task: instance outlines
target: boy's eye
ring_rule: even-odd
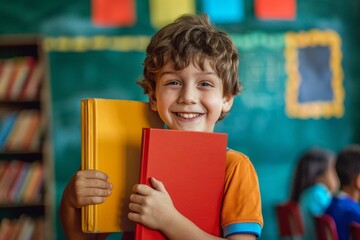
[[[180,82],[175,80],[173,80],[165,82],[166,87],[167,86],[171,85],[178,86],[176,85],[181,85],[181,83]]]
[[[201,82],[198,84],[203,87],[213,87],[214,85],[212,83],[205,81]]]

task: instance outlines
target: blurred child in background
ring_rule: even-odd
[[[339,153],[337,158],[335,167],[341,184],[340,191],[333,199],[330,205],[325,213],[333,217],[336,224],[339,240],[349,240],[350,223],[355,222],[360,223],[360,208],[359,204],[360,198],[360,145],[352,145],[345,148]]]
[[[335,161],[336,155],[332,151],[321,148],[312,148],[301,155],[298,161],[295,171],[292,188],[291,196],[291,200],[299,203],[299,206],[302,212],[305,231],[303,239],[309,240],[316,239],[314,224],[314,216],[318,216],[322,215],[330,204],[333,195],[337,190],[339,186],[339,181],[335,169]]]

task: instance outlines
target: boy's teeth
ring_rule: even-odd
[[[197,113],[177,113],[178,116],[188,119],[197,117],[201,114]]]

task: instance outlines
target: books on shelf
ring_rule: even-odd
[[[41,163],[37,161],[30,163],[18,160],[4,161],[0,166],[0,172],[2,172],[0,179],[0,203],[38,203],[41,199],[41,188],[43,184],[43,167]]]
[[[33,70],[25,83],[19,96],[20,99],[29,100],[37,99],[36,98],[38,95],[41,83],[45,73],[44,64],[40,62],[34,66]]]
[[[20,192],[20,198],[22,202],[27,203],[35,202],[40,201],[40,192],[43,181],[43,165],[39,163],[41,162],[35,161],[37,162],[32,163],[28,172],[28,176],[26,179],[26,184],[23,185],[26,186],[22,189],[24,190]]]
[[[30,56],[25,56],[21,57],[17,57],[5,59],[1,59],[0,70],[0,100],[23,101],[31,101],[35,100],[38,96],[39,91],[41,82],[44,75],[44,64],[40,62],[36,61],[36,59]]]
[[[139,171],[141,147],[142,129],[144,127],[162,128],[163,124],[157,113],[152,111],[148,103],[134,101],[107,99],[85,99],[81,101],[82,133],[82,158],[81,169],[96,169],[106,173],[114,187],[111,194],[104,203],[95,205],[89,205],[82,208],[82,230],[85,232],[119,232],[134,231],[135,224],[129,221],[127,217],[129,200],[133,185],[137,183],[139,178]]]
[[[0,78],[0,99],[5,99],[7,88],[7,87],[10,82],[11,76],[13,71],[15,71],[14,68],[14,60],[12,59],[3,59],[1,61]]]
[[[0,222],[0,239],[5,239],[9,240],[14,239],[44,239],[44,219],[40,218],[35,219],[23,214],[17,219],[13,219],[3,218]]]
[[[0,182],[0,202],[8,202],[7,195],[12,184],[12,182],[16,180],[16,176],[20,169],[21,162],[16,160],[12,160],[14,161],[10,161],[5,168],[3,175]]]
[[[0,61],[0,206],[0,239],[44,239],[44,221],[46,221],[48,236],[52,235],[51,224],[52,213],[44,210],[53,204],[46,200],[48,193],[46,183],[53,177],[49,175],[46,182],[44,178],[45,169],[43,163],[48,158],[47,145],[43,143],[48,142],[46,110],[48,93],[48,89],[44,88],[46,65],[46,59],[42,48],[43,39],[39,36],[25,34],[3,35],[0,41],[0,50],[1,54]],[[14,218],[24,213],[33,216],[41,216],[41,221],[23,216],[17,220],[1,221],[5,217]],[[3,226],[11,230],[3,232]]]
[[[0,125],[0,151],[38,151],[40,147],[41,141],[42,126],[41,117],[41,113],[37,110],[22,110],[18,112],[11,112],[7,114],[0,120],[3,124]]]
[[[0,132],[0,150],[4,149],[5,145],[5,143],[7,140],[10,133],[13,128],[13,127],[18,115],[18,112],[10,112],[12,113],[5,114],[5,116],[1,119]]]
[[[140,183],[151,186],[150,178],[153,177],[161,181],[169,194],[175,207],[178,211],[203,230],[208,233],[216,236],[221,236],[220,220],[220,216],[223,194],[225,175],[227,136],[226,134],[218,133],[198,132],[147,128],[143,130],[141,163],[140,176]],[[158,231],[147,228],[140,224],[136,224],[135,239],[160,240],[166,238]]]
[[[14,79],[14,81],[6,96],[7,96],[8,99],[13,100],[21,99],[21,98],[20,94],[23,88],[25,88],[25,84],[27,80],[28,79],[29,79],[33,72],[33,68],[35,64],[35,59],[32,57],[24,57],[19,60],[18,66],[17,73]]]

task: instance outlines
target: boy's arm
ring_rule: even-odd
[[[219,237],[213,236],[203,231],[192,222],[176,210],[171,200],[171,199],[164,186],[161,182],[151,177],[151,182],[154,188],[152,188],[146,185],[139,184],[135,185],[133,189],[135,193],[130,196],[130,202],[129,207],[132,212],[129,213],[129,219],[135,222],[142,224],[147,227],[161,231],[168,239],[175,240],[201,240],[205,239],[209,240],[224,239]],[[235,234],[228,237],[227,239],[234,240],[254,240],[256,236],[247,234]]]
[[[90,234],[82,232],[81,221],[81,207],[90,204],[98,204],[104,202],[107,196],[111,194],[112,185],[106,180],[108,179],[107,175],[99,171],[93,170],[83,170],[77,172],[71,179],[64,190],[61,201],[59,211],[61,223],[67,239],[105,239],[109,234]]]

